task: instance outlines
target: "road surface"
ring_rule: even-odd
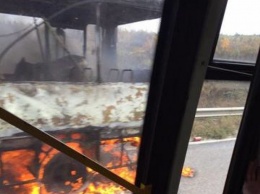
[[[230,141],[215,142],[189,145],[189,149],[188,149],[185,162],[185,166],[189,166],[195,169],[195,176],[192,178],[186,178],[182,177],[181,182],[179,188],[179,194],[222,194],[226,177],[230,162],[232,153],[234,146],[235,140],[228,140]]]

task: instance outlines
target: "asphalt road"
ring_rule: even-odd
[[[231,140],[229,141],[220,142],[197,144],[189,145],[189,149],[188,149],[185,162],[185,166],[189,166],[195,169],[195,176],[192,178],[186,178],[182,177],[181,182],[179,186],[179,194],[222,194],[229,165],[235,141]]]

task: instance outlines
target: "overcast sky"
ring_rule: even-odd
[[[221,33],[224,34],[260,34],[260,0],[228,0],[228,3],[222,26]],[[154,32],[158,32],[160,22],[159,18],[155,20],[152,20],[121,26],[122,28],[130,30],[142,30]],[[26,21],[32,23],[32,18],[28,19],[16,17],[4,14],[0,14],[0,19],[11,20],[20,20],[26,22]]]
[[[260,0],[229,0],[228,3],[221,30],[222,35],[223,34],[260,34]],[[123,28],[134,30],[144,30],[148,31],[157,32],[160,21],[160,20],[156,19],[158,20],[153,20],[142,22],[140,22],[126,26],[123,26]]]

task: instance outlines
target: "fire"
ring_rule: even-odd
[[[54,156],[58,153],[59,153],[59,151],[45,144],[42,147],[42,151],[44,151],[45,152],[41,152],[39,156],[39,159],[42,167],[41,167],[39,175],[40,179],[43,177],[44,169],[44,168]],[[81,153],[83,153],[83,152],[82,148],[81,148],[79,143],[75,143],[71,142],[66,144],[68,145],[68,146]]]
[[[194,169],[193,169],[190,167],[183,167],[182,172],[182,176],[186,177],[190,177],[190,178],[194,177],[194,173],[195,173]]]
[[[52,172],[52,165],[49,163],[56,165],[56,160],[61,162],[60,166],[66,169],[70,168],[70,163],[64,163],[62,160],[63,156],[56,157],[61,154],[56,150],[45,144],[40,147],[38,156],[33,149],[26,149],[2,152],[1,158],[4,164],[1,172],[1,179],[4,171],[8,175],[3,180],[3,185],[7,186],[12,184],[27,181],[31,182],[28,184],[19,184],[15,186],[10,186],[10,192],[7,191],[7,193],[28,194],[52,194],[57,192],[50,192],[44,181],[44,173],[48,167],[50,172]],[[129,182],[134,183],[136,172],[136,167],[138,150],[140,143],[140,137],[126,137],[128,138],[101,140],[99,150],[100,155],[99,161],[106,167],[116,174],[125,179]],[[56,193],[85,194],[108,194],[125,193],[126,189],[121,186],[114,183],[90,169],[83,166],[83,170],[86,169],[86,174],[79,174],[83,171],[81,168],[71,168],[71,170],[65,173],[61,170],[57,169],[57,171],[60,175],[53,174],[53,180],[57,180],[62,179],[61,186],[65,188],[69,188],[69,192],[65,189],[61,192]],[[85,150],[90,149],[91,148],[83,148],[79,142],[80,134],[75,134],[70,137],[76,142],[70,142],[66,144],[80,153],[86,154]],[[194,170],[189,167],[184,167],[182,171],[182,176],[189,177],[194,177]],[[6,193],[5,190],[3,191],[0,187],[0,193]],[[63,180],[64,175],[70,177]],[[75,179],[68,179],[75,177]],[[37,168],[37,163],[39,167]]]
[[[135,178],[136,174],[137,150],[140,143],[140,137],[129,137],[129,138],[105,140],[101,141],[101,146],[103,155],[110,154],[111,158],[109,158],[108,162],[103,164],[113,172],[119,176],[132,183],[134,183]],[[90,194],[94,193],[103,194],[110,194],[121,193],[127,190],[121,186],[106,179],[103,177],[99,179],[102,181],[98,181],[89,184],[87,188],[83,194]],[[119,165],[125,166],[127,167],[119,167],[114,169],[111,167]],[[132,152],[134,153],[127,153]]]
[[[105,179],[101,181],[103,182],[99,182],[91,183],[89,184],[86,191],[84,191],[84,194],[96,193],[101,194],[110,194],[121,193],[127,190],[121,186],[106,179]],[[114,173],[120,176],[128,181],[132,183],[134,183],[136,172],[135,174],[135,170],[128,170],[130,169],[126,167],[124,168],[120,168],[112,170]]]
[[[31,194],[39,194],[40,192],[40,187],[34,186],[36,187],[33,187]]]
[[[124,168],[120,168],[112,170],[113,172],[126,180],[132,183],[134,183],[135,177],[136,175],[136,171],[134,170],[130,170],[130,169],[126,167]]]
[[[123,141],[126,142],[130,142],[132,146],[134,146],[139,147],[141,140],[141,138],[139,137],[132,137],[130,138],[124,138]]]
[[[32,158],[34,157],[35,153],[31,150],[19,150],[15,151],[9,151],[2,153],[1,159],[5,165],[3,167],[3,172],[9,176],[5,176],[5,178],[3,182],[8,185],[11,181],[17,181],[15,182],[33,180],[34,178],[33,174],[31,172],[32,169],[28,168],[27,167],[31,165],[33,162]]]
[[[118,193],[123,191],[123,188],[119,186],[115,186],[115,185],[111,183],[105,184],[100,185],[96,187],[93,183],[91,183],[88,188],[86,192],[83,193],[86,194],[95,193],[100,194],[114,194],[118,192]]]

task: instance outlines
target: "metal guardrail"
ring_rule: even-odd
[[[209,117],[213,117],[230,116],[239,116],[243,114],[244,108],[245,107],[224,107],[222,108],[198,108],[196,113],[195,118]]]

